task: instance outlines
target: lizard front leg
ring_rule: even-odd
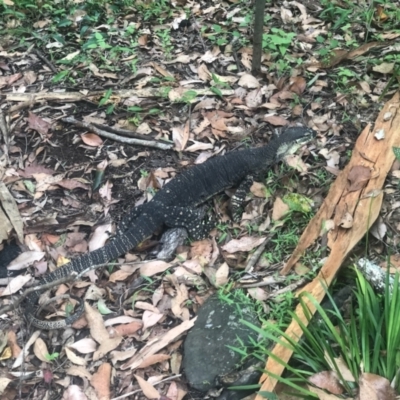
[[[240,222],[243,211],[243,206],[246,196],[249,192],[254,180],[252,175],[248,175],[240,184],[237,189],[235,193],[232,197],[230,201],[231,205],[231,209],[232,219],[236,222]]]

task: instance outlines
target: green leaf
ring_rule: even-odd
[[[128,111],[137,112],[142,112],[143,110],[143,108],[138,106],[131,106],[133,107],[128,107]]]
[[[210,90],[217,95],[222,98],[223,96],[221,90],[215,87],[211,87]]]
[[[55,359],[59,357],[59,353],[56,352],[51,354],[46,354],[45,357],[48,361],[53,361]]]
[[[100,299],[97,304],[99,312],[103,315],[109,314],[113,312],[106,306],[106,305],[103,299]]]
[[[397,160],[400,161],[400,147],[393,147],[393,151]]]
[[[36,185],[31,181],[27,180],[25,180],[23,181],[25,186],[28,190],[30,193],[34,194],[35,192]]]
[[[55,75],[52,79],[52,83],[57,83],[61,81],[67,76],[68,76],[69,72],[68,70],[64,70],[66,71],[62,71]]]
[[[312,209],[313,201],[310,199],[300,194],[296,193],[292,193],[285,195],[283,198],[283,202],[288,205],[291,211],[295,211],[303,213],[308,213],[312,211]]]
[[[108,89],[103,98],[100,100],[99,105],[99,106],[103,106],[109,99],[111,97],[112,91],[111,89]]]

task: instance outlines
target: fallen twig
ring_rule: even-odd
[[[249,260],[246,266],[244,271],[247,272],[254,268],[255,265],[259,259],[264,250],[266,246],[270,241],[272,237],[270,236],[271,237],[267,237],[265,240],[257,249],[252,255]]]
[[[120,142],[129,144],[133,145],[151,147],[163,150],[168,150],[172,148],[173,144],[162,143],[151,140],[145,140],[141,139],[131,138],[122,137],[113,133],[97,128],[93,125],[89,123],[83,122],[77,120],[73,117],[66,117],[61,119],[62,121],[68,123],[87,129],[99,135],[100,136]]]
[[[129,137],[134,138],[140,139],[147,140],[146,135],[135,133],[137,132],[125,129],[112,127],[105,125],[96,123],[92,123],[92,125],[99,129],[113,133],[118,134]]]
[[[6,101],[31,101],[36,102],[40,100],[51,100],[67,102],[85,100],[93,98],[97,98],[99,99],[103,97],[106,91],[96,91],[85,94],[78,92],[50,92],[28,93],[6,93]],[[143,89],[124,89],[112,91],[113,96],[121,98],[137,97],[150,98],[168,98],[168,92],[166,92],[164,88],[145,88]],[[197,96],[217,96],[214,92],[209,89],[205,88],[203,89],[185,89],[180,93],[180,97],[184,98],[186,92],[196,92]],[[234,90],[224,89],[219,90],[223,96],[229,96],[234,94]]]
[[[41,291],[50,289],[58,285],[62,284],[67,283],[77,278],[77,274],[71,274],[70,276],[59,279],[45,284],[31,287],[25,290],[17,299],[13,301],[13,303],[3,307],[0,310],[0,315],[12,310],[16,309],[25,298],[31,293],[37,291]]]
[[[6,123],[2,109],[0,109],[0,131],[4,139],[4,143],[8,146],[9,140],[9,136],[7,127]]]
[[[43,61],[50,69],[53,73],[57,74],[58,72],[57,68],[38,50],[36,49],[33,51],[41,61]]]

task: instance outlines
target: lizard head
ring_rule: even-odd
[[[305,144],[309,142],[316,137],[316,131],[310,128],[304,127],[289,127],[276,139],[277,143],[276,160],[278,161],[289,155],[293,154],[301,147]]]

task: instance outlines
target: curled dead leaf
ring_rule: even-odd
[[[324,389],[329,391],[330,393],[339,395],[343,393],[344,389],[339,380],[337,374],[333,371],[322,371],[311,376],[308,381],[320,389]]]
[[[88,134],[81,135],[82,140],[86,145],[94,147],[98,147],[102,145],[103,143],[102,139],[97,135],[93,133],[86,133]]]

